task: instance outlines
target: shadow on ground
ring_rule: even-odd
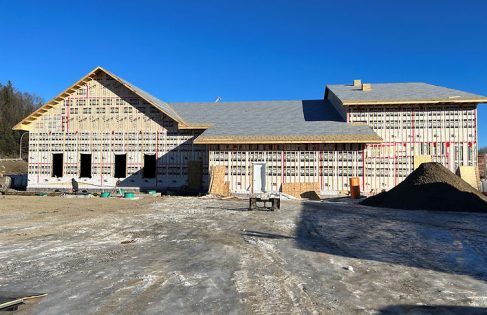
[[[371,260],[433,270],[447,273],[468,275],[481,280],[487,280],[487,214],[417,211],[383,209],[367,207],[353,204],[341,204],[308,202],[303,204],[298,222],[295,239],[298,247],[306,250],[362,259]]]
[[[455,314],[470,315],[474,315],[487,314],[487,308],[463,306],[439,305],[394,305],[381,309],[377,314],[384,315],[399,315],[403,314],[406,315],[411,314],[417,315],[421,314],[442,315],[451,315]]]

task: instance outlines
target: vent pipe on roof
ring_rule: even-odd
[[[364,84],[366,83],[362,84],[362,91],[371,91],[372,89],[372,85],[370,84]]]
[[[361,87],[362,83],[361,80],[354,80],[353,82],[353,86],[356,87]]]

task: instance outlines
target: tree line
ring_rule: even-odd
[[[19,141],[24,131],[16,131],[12,130],[12,127],[35,110],[37,108],[43,104],[42,98],[29,93],[19,91],[13,86],[12,82],[9,81],[5,84],[0,83],[0,158],[14,158],[19,156]],[[24,136],[22,146],[23,152],[27,153],[28,144],[27,146],[28,136]]]

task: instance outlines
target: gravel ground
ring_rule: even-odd
[[[48,296],[23,306],[14,314],[183,314],[190,313],[209,314],[486,314],[487,307],[487,214],[394,210],[371,208],[347,202],[283,202],[281,211],[245,211],[248,201],[184,197],[153,198],[148,197],[138,200],[68,199],[60,197],[8,197],[0,200],[0,291],[48,292]]]

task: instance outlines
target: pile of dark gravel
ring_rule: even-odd
[[[487,198],[474,188],[462,179],[454,174],[442,165],[438,163],[423,163],[402,182],[398,185],[389,191],[380,193],[363,200],[360,204],[368,206],[402,209],[418,209],[444,211],[479,212],[487,212]]]

